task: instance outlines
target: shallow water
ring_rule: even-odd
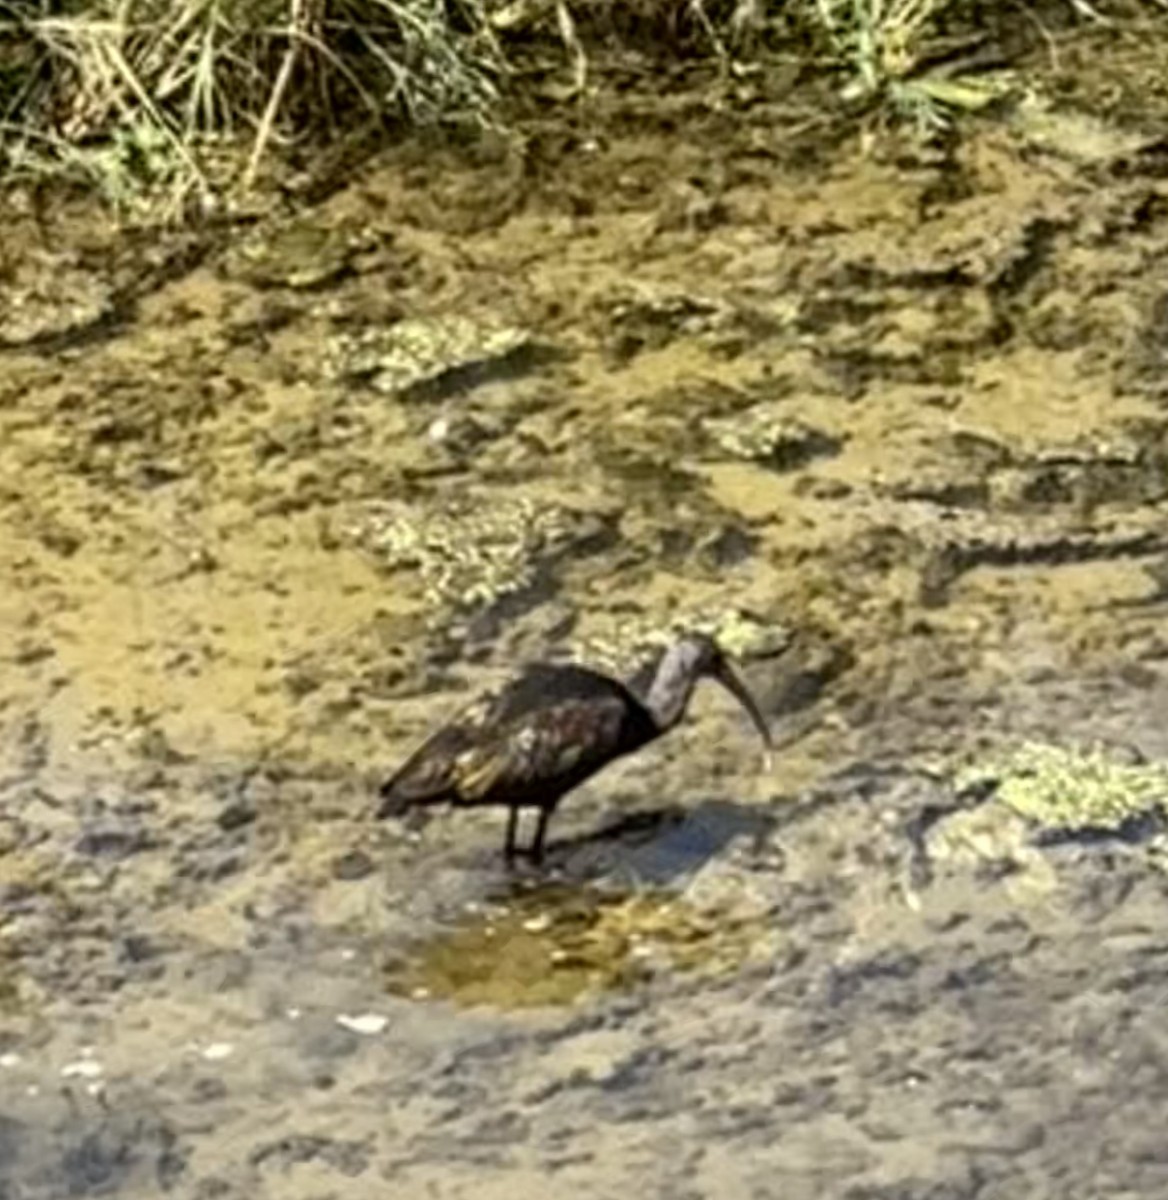
[[[782,103],[697,118],[686,136],[596,110],[597,150],[548,154],[535,179],[429,152],[423,172],[403,149],[310,214],[324,242],[261,226],[272,253],[111,241],[89,214],[67,212],[53,237],[19,224],[21,262],[7,275],[0,411],[0,613],[12,635],[0,691],[0,1190],[24,1200],[71,1195],[242,1197],[581,1195],[914,1197],[1158,1196],[1167,1182],[1157,1115],[1168,1081],[1162,1025],[1164,858],[1156,830],[1049,845],[1024,823],[976,820],[994,800],[958,790],[958,764],[1012,742],[1101,742],[1120,758],[1168,759],[1162,594],[1167,478],[1163,306],[1168,201],[1159,151],[1122,104],[1097,98],[1089,139],[1078,116],[979,121],[945,154],[890,145],[810,154],[784,139]],[[371,822],[373,784],[426,730],[525,655],[554,654],[624,665],[666,625],[695,622],[734,635],[784,746],[774,775],[761,776],[753,731],[716,689],[701,690],[684,727],[581,789],[556,814],[547,877],[510,880],[500,860],[503,813],[441,814],[418,831]],[[388,332],[403,315],[435,331],[400,394],[345,347],[399,355]],[[129,278],[139,297],[121,326],[100,314]],[[551,352],[495,364],[512,330]]]

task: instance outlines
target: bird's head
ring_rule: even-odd
[[[774,744],[771,733],[756,700],[739,672],[720,645],[711,637],[703,633],[690,632],[673,647],[679,668],[693,679],[705,676],[716,680],[736,699],[746,712],[759,732],[767,749],[766,766],[769,771],[771,761],[770,754]]]

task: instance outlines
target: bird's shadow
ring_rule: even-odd
[[[693,806],[667,805],[622,815],[590,832],[551,841],[542,867],[528,869],[523,873],[548,880],[584,883],[600,879],[630,886],[668,887],[677,885],[723,852],[730,843],[743,836],[751,839],[752,846],[759,847],[775,829],[775,818],[755,807],[721,799],[710,799]]]

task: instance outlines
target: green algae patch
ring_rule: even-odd
[[[474,612],[536,585],[542,570],[572,551],[583,553],[611,536],[602,518],[524,497],[486,502],[479,497],[426,506],[402,504],[378,506],[353,532],[357,540],[390,570],[411,572],[418,577],[426,606],[438,612]]]
[[[1121,834],[1150,820],[1157,822],[1168,815],[1168,765],[1123,763],[1102,748],[1067,748],[1029,741],[997,757],[974,763],[959,771],[954,781],[960,791],[992,784],[996,801],[1035,826],[1050,832],[1070,834],[1094,832]]]
[[[1168,808],[1168,764],[1123,761],[1116,751],[1097,746],[1071,747],[1028,741],[959,765],[950,763],[948,771],[957,791],[975,802],[940,819],[926,835],[927,854],[931,861],[961,868],[1001,883],[1019,904],[1043,899],[1060,887],[1059,860],[1048,853],[1052,846],[1069,842],[1087,845],[1104,839],[1128,844],[1154,869],[1163,871],[1168,860],[1168,840],[1163,831]]]
[[[501,901],[469,909],[454,924],[431,939],[418,942],[385,969],[390,992],[417,1000],[447,1000],[463,1007],[486,1006],[505,1010],[569,1005],[604,993],[629,990],[668,970],[711,977],[728,974],[748,962],[774,956],[776,935],[773,920],[764,914],[698,905],[664,889],[623,892],[547,884],[519,891]]]

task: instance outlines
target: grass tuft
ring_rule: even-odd
[[[949,125],[955,113],[980,110],[1008,91],[1012,83],[1008,75],[983,76],[935,74],[920,69],[942,21],[957,5],[956,0],[814,0],[817,21],[827,36],[835,63],[848,75],[842,98],[852,101],[884,104],[895,116],[906,120],[925,136]]]
[[[233,182],[246,191],[255,182],[272,147],[317,134],[335,135],[366,118],[399,118],[417,126],[439,120],[490,121],[502,58],[479,0],[165,0],[89,0],[65,5],[58,0],[0,0],[0,168],[10,176],[80,175],[120,207],[161,188],[179,208],[194,200],[204,207],[214,204],[220,175],[216,150],[226,143],[249,146]]]

